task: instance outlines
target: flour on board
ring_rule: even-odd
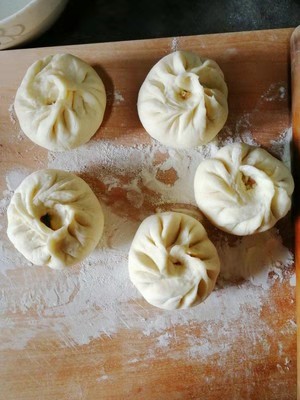
[[[123,96],[120,91],[116,90],[114,90],[114,102],[115,104],[119,104],[125,100]]]
[[[9,114],[10,120],[14,126],[16,123],[17,119],[14,109],[14,104],[11,104],[9,107],[8,112],[9,110]]]
[[[288,168],[291,169],[291,155],[292,133],[292,128],[288,128],[283,132],[280,135],[277,139],[270,142],[271,148],[272,153],[283,161]]]
[[[173,37],[172,39],[171,46],[171,51],[174,52],[178,51],[179,39],[177,37]]]
[[[129,280],[127,268],[127,254],[138,225],[143,218],[159,209],[179,209],[197,215],[193,191],[193,179],[196,168],[203,159],[214,155],[221,145],[233,142],[232,136],[228,135],[215,140],[208,145],[190,151],[169,149],[153,141],[150,145],[122,146],[114,142],[94,141],[69,152],[55,153],[49,152],[48,167],[72,171],[87,179],[102,203],[106,220],[103,238],[93,253],[79,266],[61,271],[56,271],[31,265],[15,249],[5,236],[6,218],[6,209],[13,191],[30,171],[19,169],[8,171],[6,178],[7,187],[0,202],[0,223],[2,227],[0,246],[0,270],[4,284],[0,304],[2,312],[30,314],[29,322],[14,330],[15,323],[13,318],[1,319],[1,330],[10,339],[0,342],[0,348],[24,348],[35,336],[51,330],[63,346],[83,345],[99,337],[111,338],[122,329],[133,329],[141,336],[153,337],[153,346],[149,351],[148,358],[155,358],[158,353],[167,355],[169,343],[176,341],[175,327],[188,326],[192,328],[185,338],[190,345],[182,353],[172,351],[171,357],[196,357],[228,352],[234,339],[241,335],[241,328],[255,340],[261,340],[261,332],[268,334],[268,328],[260,317],[261,310],[268,297],[268,290],[279,280],[288,278],[293,286],[293,255],[283,244],[278,230],[274,228],[264,233],[228,241],[227,235],[208,225],[208,231],[215,243],[221,258],[221,272],[216,289],[204,303],[194,308],[172,312],[166,312],[146,305]],[[234,139],[254,143],[250,131],[245,127]],[[282,152],[286,144],[286,135],[271,145]],[[21,271],[22,281],[12,280],[10,273],[17,268]],[[195,336],[192,331],[195,324],[201,325],[202,336]],[[219,348],[211,345],[211,335],[218,335]],[[166,171],[172,173],[172,181],[163,179]],[[262,351],[269,351],[267,343],[262,341]],[[294,325],[290,324],[286,329],[295,330]],[[127,213],[130,205],[133,212]]]
[[[269,102],[277,100],[281,101],[285,99],[287,95],[287,90],[284,82],[278,82],[280,83],[275,83],[271,84],[267,91],[263,94],[262,93],[261,99],[263,99],[265,101]]]

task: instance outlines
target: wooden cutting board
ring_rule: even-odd
[[[206,303],[195,308],[192,312],[166,313],[151,306],[138,296],[122,304],[122,292],[128,290],[126,274],[126,260],[121,264],[120,285],[108,279],[101,281],[96,272],[103,267],[91,259],[89,268],[77,266],[67,273],[27,265],[26,260],[16,255],[5,234],[6,224],[5,210],[7,199],[11,194],[13,177],[21,170],[31,171],[48,167],[52,158],[47,151],[35,145],[20,132],[11,107],[16,90],[28,66],[43,56],[60,52],[70,52],[93,65],[103,80],[108,94],[108,104],[103,124],[88,146],[103,146],[103,152],[110,150],[112,145],[123,146],[116,155],[128,153],[128,165],[134,147],[145,153],[152,142],[141,126],[136,111],[136,101],[139,88],[151,66],[163,56],[177,49],[189,50],[216,60],[224,72],[229,90],[229,117],[222,135],[231,135],[234,139],[251,136],[257,143],[271,150],[275,148],[271,143],[290,127],[289,62],[289,41],[293,29],[198,36],[50,48],[4,51],[0,53],[0,138],[1,239],[0,248],[3,253],[0,286],[1,336],[0,375],[0,399],[52,399],[204,399],[211,400],[220,399],[294,399],[296,394],[296,335],[293,266],[286,268],[278,265],[260,287],[244,279],[219,286]],[[80,174],[89,182],[106,206],[120,215],[131,205],[125,189],[110,188],[96,177],[93,167]],[[93,296],[95,285],[99,284],[99,298],[118,288],[121,294],[105,313]],[[288,215],[278,226],[285,246],[292,248],[293,238],[292,223]],[[118,248],[111,260],[111,269],[118,265]],[[70,169],[80,173],[78,166],[83,161],[79,157]],[[138,222],[143,214],[140,209],[131,217]],[[144,202],[148,214],[156,208]],[[86,162],[92,166],[98,161],[91,158]],[[145,189],[146,196],[153,196],[153,191]],[[53,301],[45,302],[45,291]],[[164,157],[164,153],[158,151],[154,157]],[[78,299],[85,299],[85,309]],[[66,165],[61,158],[61,168]],[[112,330],[113,318],[117,320]],[[228,298],[233,303],[225,304]],[[106,225],[114,223],[108,219]],[[166,175],[162,180],[171,179]]]
[[[293,162],[294,178],[296,182],[299,182],[300,175],[298,165],[299,165],[300,145],[300,97],[299,93],[300,73],[300,25],[293,32],[290,42],[291,48],[291,72],[292,112],[293,147]],[[295,237],[295,257],[297,282],[299,282],[300,251],[299,247],[300,239],[300,210],[298,205],[300,197],[299,185],[297,185],[294,196],[294,211]],[[297,322],[299,321],[300,313],[300,287],[298,283],[296,293],[296,302],[297,306],[296,310],[297,318]],[[297,370],[299,372],[300,362],[300,354],[299,350],[300,346],[299,323],[297,329]],[[298,372],[297,377],[297,398],[300,398],[300,377]]]

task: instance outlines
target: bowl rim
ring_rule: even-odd
[[[9,22],[14,19],[21,14],[26,11],[34,5],[34,3],[36,3],[40,0],[30,0],[27,4],[14,13],[8,16],[3,19],[0,19],[0,29],[2,24],[7,24],[5,23]]]

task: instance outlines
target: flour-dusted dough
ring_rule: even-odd
[[[17,92],[14,104],[15,111],[19,120],[20,125],[25,134],[35,143],[50,150],[61,151],[72,149],[85,143],[93,136],[102,122],[106,104],[106,95],[104,86],[102,81],[94,69],[79,58],[69,54],[57,54],[53,56],[48,56],[36,62],[29,67]]]
[[[215,137],[225,124],[228,113],[227,96],[228,92],[223,73],[215,61],[202,58],[195,54],[184,51],[177,51],[162,58],[150,71],[140,89],[138,99],[138,111],[140,119],[146,131],[154,138],[165,145],[177,148],[190,148],[206,144]]]
[[[186,308],[197,304],[204,300],[210,294],[213,289],[220,270],[220,264],[216,249],[209,239],[203,226],[194,218],[184,214],[175,212],[164,212],[146,218],[140,226],[133,240],[129,254],[129,271],[130,279],[147,301],[154,306],[170,310],[180,308]]]
[[[15,192],[7,211],[8,221],[7,235],[16,248],[31,262],[38,265],[46,265],[55,269],[60,269],[66,266],[70,266],[80,261],[93,251],[102,236],[104,220],[102,209],[98,200],[91,189],[85,181],[73,174],[61,170],[45,169],[33,173],[24,179]]]
[[[200,164],[196,172],[194,183],[195,196],[198,206],[211,222],[224,231],[238,235],[247,235],[264,231],[274,226],[276,222],[287,214],[291,206],[291,198],[294,188],[293,178],[288,168],[280,161],[263,149],[240,143],[224,146],[219,150],[214,158],[205,160]]]

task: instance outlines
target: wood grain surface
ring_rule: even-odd
[[[300,94],[299,90],[300,86],[300,27],[298,26],[294,31],[291,37],[291,77],[292,99],[292,118],[293,140],[293,168],[294,178],[297,184],[300,180],[299,166],[300,158]],[[297,307],[297,350],[298,348],[297,357],[297,398],[300,398],[300,351],[299,353],[300,345],[300,332],[299,328],[300,308],[300,293],[299,278],[300,269],[299,271],[300,259],[300,218],[299,199],[300,201],[299,185],[296,185],[296,189],[294,197],[295,239],[295,261],[296,265],[297,287],[296,293]]]
[[[162,332],[148,334],[126,324],[111,335],[94,337],[84,343],[72,342],[69,331],[63,325],[60,332],[53,330],[55,317],[45,307],[24,309],[9,307],[10,299],[30,293],[32,282],[50,282],[59,272],[40,267],[27,267],[20,256],[20,265],[2,274],[0,281],[1,296],[0,367],[0,399],[11,400],[142,399],[207,399],[238,399],[281,400],[296,399],[296,360],[295,289],[290,283],[293,267],[283,271],[281,278],[276,280],[267,290],[250,285],[249,290],[262,299],[257,310],[245,302],[240,310],[249,322],[246,327],[243,318],[233,318],[226,326],[220,318],[217,323],[175,323]],[[267,149],[290,125],[289,45],[292,29],[279,30],[198,36],[35,49],[6,51],[0,52],[0,165],[1,169],[0,188],[3,193],[7,190],[7,172],[24,167],[31,171],[48,166],[48,152],[34,144],[19,132],[18,123],[14,123],[9,112],[17,88],[28,66],[43,56],[60,52],[70,52],[94,66],[104,82],[108,95],[108,104],[103,124],[90,142],[94,144],[105,140],[128,146],[151,143],[150,139],[141,126],[136,109],[137,92],[147,73],[156,61],[176,48],[190,50],[217,61],[224,72],[229,90],[229,117],[222,134],[228,131],[239,134],[250,133],[257,142]],[[171,316],[147,304],[143,299],[139,298],[134,305],[128,303],[128,309],[134,312],[138,309],[146,323],[159,315],[162,320]],[[293,226],[289,215],[278,225],[285,246],[293,248]],[[243,283],[236,282],[217,291],[214,298],[221,297],[223,291],[232,291],[239,296]],[[2,246],[9,246],[5,233],[6,214],[2,215],[1,230]],[[80,322],[80,315],[75,310],[62,318]],[[32,337],[23,341],[21,333],[31,326]],[[113,96],[116,91],[122,94],[124,101],[116,101]],[[157,340],[161,340],[162,334],[169,340],[157,348]],[[86,178],[94,188],[98,183],[86,174]],[[202,348],[197,353],[192,343],[201,343]],[[74,268],[74,274],[81,274],[79,266]],[[71,296],[78,296],[78,287]],[[12,338],[21,337],[17,344]],[[115,198],[121,194],[116,191]],[[197,309],[201,313],[201,304]]]

